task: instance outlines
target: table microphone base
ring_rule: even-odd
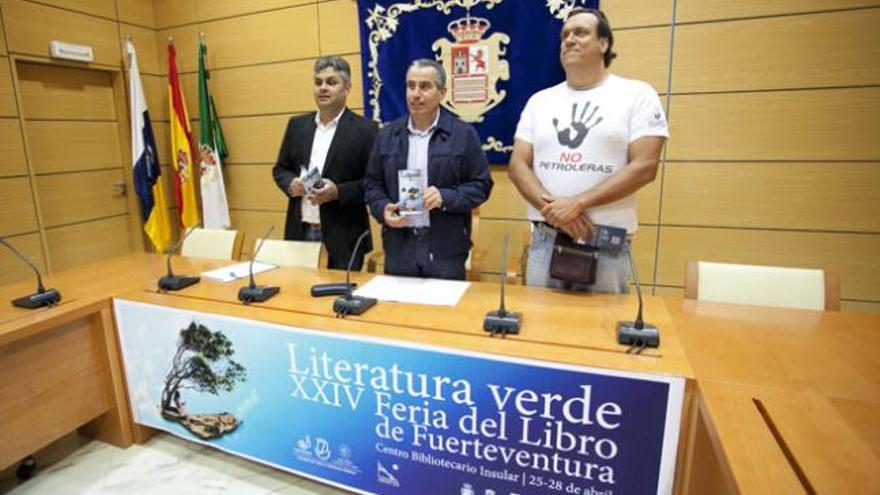
[[[365,312],[373,306],[377,304],[377,299],[359,296],[341,296],[336,299],[333,304],[333,311],[338,315],[346,316],[347,315],[359,315]]]
[[[632,346],[651,347],[655,348],[660,346],[660,340],[659,331],[656,326],[647,323],[643,324],[641,329],[637,328],[635,322],[631,321],[622,321],[617,323],[617,339],[619,344]]]
[[[200,281],[200,277],[180,276],[169,276],[167,275],[160,278],[157,285],[160,290],[165,291],[178,291],[195,284]]]
[[[61,294],[55,289],[49,289],[42,292],[35,293],[31,295],[22,297],[12,300],[13,306],[30,309],[34,309],[46,306],[56,306],[61,299]]]
[[[247,286],[240,288],[238,295],[239,300],[246,303],[257,302],[263,302],[280,292],[280,287],[274,286]]]
[[[522,314],[515,312],[498,310],[494,310],[487,313],[485,318],[483,327],[485,331],[490,332],[494,335],[498,333],[502,335],[513,334],[518,334],[521,328]]]

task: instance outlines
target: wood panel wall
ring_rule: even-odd
[[[125,105],[121,39],[130,29],[149,42],[141,47],[142,57],[156,65],[156,35],[152,1],[140,0],[51,0],[45,1],[1,0],[2,32],[0,38],[0,208],[0,234],[35,262],[40,269],[49,272],[140,249],[135,205],[132,196],[128,141],[128,116]],[[88,64],[54,61],[49,58],[49,41],[56,40],[93,46],[95,61]],[[0,254],[0,283],[32,276],[29,270],[4,249]],[[128,196],[122,195],[127,186]]]
[[[844,309],[880,311],[880,99],[880,0],[782,0],[773,2],[710,0],[606,0],[601,3],[615,29],[618,56],[611,68],[614,73],[647,81],[657,89],[668,111],[672,134],[657,181],[638,193],[640,230],[635,245],[641,279],[657,295],[681,295],[687,260],[707,260],[824,268],[842,274]],[[196,117],[196,42],[200,31],[206,33],[214,94],[231,152],[226,167],[233,223],[247,234],[246,251],[255,237],[273,222],[279,236],[287,201],[271,181],[270,172],[288,116],[312,110],[310,76],[315,56],[341,53],[353,64],[355,87],[349,102],[357,112],[363,107],[355,0],[270,0],[259,2],[224,0],[117,0],[115,13],[97,0],[62,0],[48,1],[2,0],[4,17],[12,2],[33,9],[55,9],[68,15],[87,16],[93,23],[71,23],[70,29],[87,29],[92,37],[101,34],[97,24],[116,22],[116,41],[131,33],[139,50],[141,68],[163,160],[167,166],[167,112],[165,108],[165,42],[170,35],[177,43],[182,79],[191,117]],[[526,229],[525,206],[508,180],[504,166],[494,166],[495,192],[482,211],[479,245],[490,252],[485,269],[495,271],[502,233],[511,233],[512,252],[518,252]],[[14,140],[16,109],[9,95],[6,68],[0,63],[0,153],[12,158],[0,164],[3,181],[16,179],[23,162]],[[28,206],[22,205],[17,223],[27,223]],[[108,55],[108,63],[119,63],[119,53]]]
[[[287,199],[274,185],[271,172],[289,116],[314,110],[311,83],[313,65],[317,56],[329,54],[342,55],[351,65],[353,86],[348,106],[360,114],[363,109],[360,57],[355,2],[348,0],[319,2],[298,0],[278,0],[259,2],[211,1],[160,1],[155,2],[159,50],[158,57],[160,73],[166,73],[165,42],[172,36],[177,46],[181,78],[191,117],[196,117],[197,89],[197,53],[195,48],[199,33],[205,33],[211,74],[211,86],[231,155],[224,161],[230,211],[234,227],[245,232],[244,254],[252,250],[254,241],[273,223],[276,227],[274,237],[282,238]],[[157,103],[165,97],[164,84],[158,83],[146,90]],[[163,115],[157,133],[164,136],[167,132],[167,115]],[[161,139],[160,148],[167,147],[167,139]]]
[[[880,68],[875,62],[880,54],[880,1],[834,1],[724,2],[717,0],[678,0],[675,6],[669,101],[671,132],[661,184],[661,199],[654,284],[665,293],[677,292],[684,282],[682,265],[690,259],[822,268],[841,274],[843,309],[880,311],[880,140],[880,87]]]

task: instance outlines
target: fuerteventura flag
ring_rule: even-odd
[[[175,200],[180,213],[180,225],[185,228],[196,227],[200,222],[200,214],[196,189],[196,178],[193,162],[194,150],[188,114],[180,85],[176,59],[176,51],[172,41],[168,43],[169,105],[170,135],[171,157],[174,168]]]
[[[135,49],[131,40],[126,40],[125,48],[130,60],[129,73],[129,100],[131,120],[131,133],[133,172],[135,190],[139,199],[144,230],[157,252],[167,251],[172,239],[172,235],[165,194],[153,131],[139,71]]]
[[[204,38],[200,36],[199,47],[199,114],[200,132],[198,160],[199,160],[203,223],[205,228],[224,229],[231,226],[228,205],[221,162],[228,154],[213,99],[209,92],[207,81],[210,77],[207,68],[207,48]]]

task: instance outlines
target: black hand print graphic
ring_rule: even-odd
[[[557,137],[560,144],[567,147],[574,149],[578,148],[583,142],[587,136],[590,130],[601,122],[603,119],[600,115],[591,125],[587,125],[593,118],[598,110],[598,106],[594,106],[591,113],[585,118],[587,112],[590,106],[590,102],[588,101],[581,112],[579,118],[577,118],[577,102],[572,105],[571,125],[561,130],[558,127],[558,119],[553,118],[553,125],[557,132]]]

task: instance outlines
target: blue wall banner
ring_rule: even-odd
[[[420,58],[435,59],[441,62],[448,76],[447,91],[442,105],[467,122],[474,124],[480,135],[490,164],[508,164],[512,149],[514,132],[521,112],[529,98],[538,91],[561,82],[565,77],[559,61],[560,32],[563,19],[570,9],[579,6],[598,8],[598,0],[358,0],[365,115],[379,122],[388,122],[407,113],[405,97],[405,74],[410,62]]]
[[[586,495],[669,494],[672,490],[684,390],[683,377],[604,370],[427,346],[404,342],[324,332],[116,299],[114,308],[135,422],[356,493],[394,494],[495,495],[568,494]]]

